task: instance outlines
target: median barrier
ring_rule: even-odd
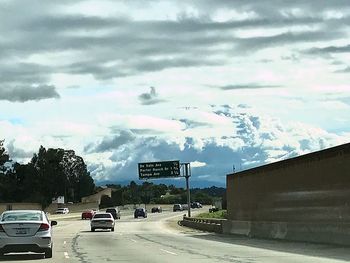
[[[188,217],[184,216],[182,221],[180,221],[180,224],[184,226],[200,230],[211,232],[219,233],[223,233],[223,222],[227,220],[223,219],[208,219],[204,218]]]

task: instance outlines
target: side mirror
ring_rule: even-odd
[[[57,225],[57,221],[51,221],[51,226],[53,226]]]

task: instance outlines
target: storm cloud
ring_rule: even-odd
[[[279,85],[267,85],[254,83],[250,83],[248,84],[237,84],[221,86],[220,85],[219,89],[226,90],[234,90],[251,89],[256,89],[273,88],[280,88],[283,86]]]
[[[87,152],[104,152],[118,149],[118,148],[131,142],[135,140],[135,137],[133,133],[129,131],[120,131],[120,133],[111,137],[106,137],[100,142],[96,144],[90,144],[85,147],[84,151]]]
[[[27,86],[20,86],[12,88],[0,87],[0,100],[6,100],[12,102],[16,102],[37,101],[39,100],[55,98],[56,99],[60,98],[60,96],[56,90],[55,86],[49,85],[42,85],[38,86],[33,86],[35,87]]]
[[[143,93],[139,95],[139,99],[141,103],[141,104],[146,105],[153,105],[162,102],[164,102],[164,100],[158,98],[158,95],[155,88],[154,87],[150,87],[150,92],[148,93]]]
[[[318,12],[317,15],[311,15],[307,10],[342,10],[349,5],[347,1],[318,1],[312,4],[301,1],[286,2],[277,0],[273,1],[232,1],[231,3],[203,1],[189,1],[188,5],[204,13],[210,10],[230,10],[238,12],[251,12],[256,15],[242,19],[228,19],[224,21],[217,21],[209,16],[193,16],[186,14],[172,20],[136,20],[126,14],[113,17],[99,17],[91,15],[67,14],[54,12],[64,5],[69,8],[69,1],[39,1],[27,10],[20,18],[9,16],[23,4],[17,1],[6,5],[0,14],[12,27],[0,26],[1,35],[6,35],[7,41],[0,42],[0,68],[8,73],[0,83],[15,81],[12,72],[28,84],[44,84],[56,73],[63,73],[75,75],[91,75],[97,80],[105,80],[181,67],[215,66],[229,64],[230,57],[251,54],[265,48],[333,40],[344,38],[344,29],[350,20],[347,15],[329,18]],[[12,61],[13,57],[23,61],[34,55],[49,54],[54,55],[65,51],[69,59],[64,63],[47,62],[26,67],[20,66],[14,61],[3,64],[3,60]],[[280,33],[267,35],[241,37],[238,33],[250,29],[280,29]],[[317,51],[319,52],[336,52],[330,48]],[[296,9],[305,10],[299,14],[292,13]],[[294,30],[298,25],[304,29]],[[132,5],[141,6],[137,1]],[[40,5],[40,13],[35,7]]]
[[[329,147],[334,145],[341,140],[345,142],[347,138],[305,125],[287,126],[282,125],[278,120],[274,120],[248,113],[245,109],[235,107],[215,106],[212,110],[219,116],[223,116],[234,123],[237,129],[230,135],[216,138],[208,136],[203,131],[199,137],[187,137],[178,142],[161,137],[149,136],[143,134],[137,135],[136,139],[125,145],[124,149],[113,148],[107,165],[105,161],[89,165],[93,175],[100,180],[135,180],[137,163],[142,162],[179,159],[184,162],[201,162],[207,165],[194,168],[192,179],[196,181],[200,180],[201,176],[207,176],[208,181],[217,184],[224,181],[226,174],[231,172],[234,164],[236,171],[243,170],[269,163],[290,158]],[[209,127],[198,125],[196,127],[208,128]],[[187,124],[192,122],[186,119]]]

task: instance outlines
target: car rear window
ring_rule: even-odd
[[[109,214],[97,214],[93,217],[96,218],[111,218],[111,215]]]
[[[16,221],[41,221],[43,220],[42,215],[42,213],[38,212],[10,212],[12,213],[7,213],[3,214],[1,221],[3,222]]]

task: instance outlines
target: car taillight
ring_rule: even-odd
[[[1,224],[0,225],[0,232],[4,232],[4,230]]]
[[[38,231],[46,231],[50,229],[50,225],[45,223],[42,223],[39,228]]]

